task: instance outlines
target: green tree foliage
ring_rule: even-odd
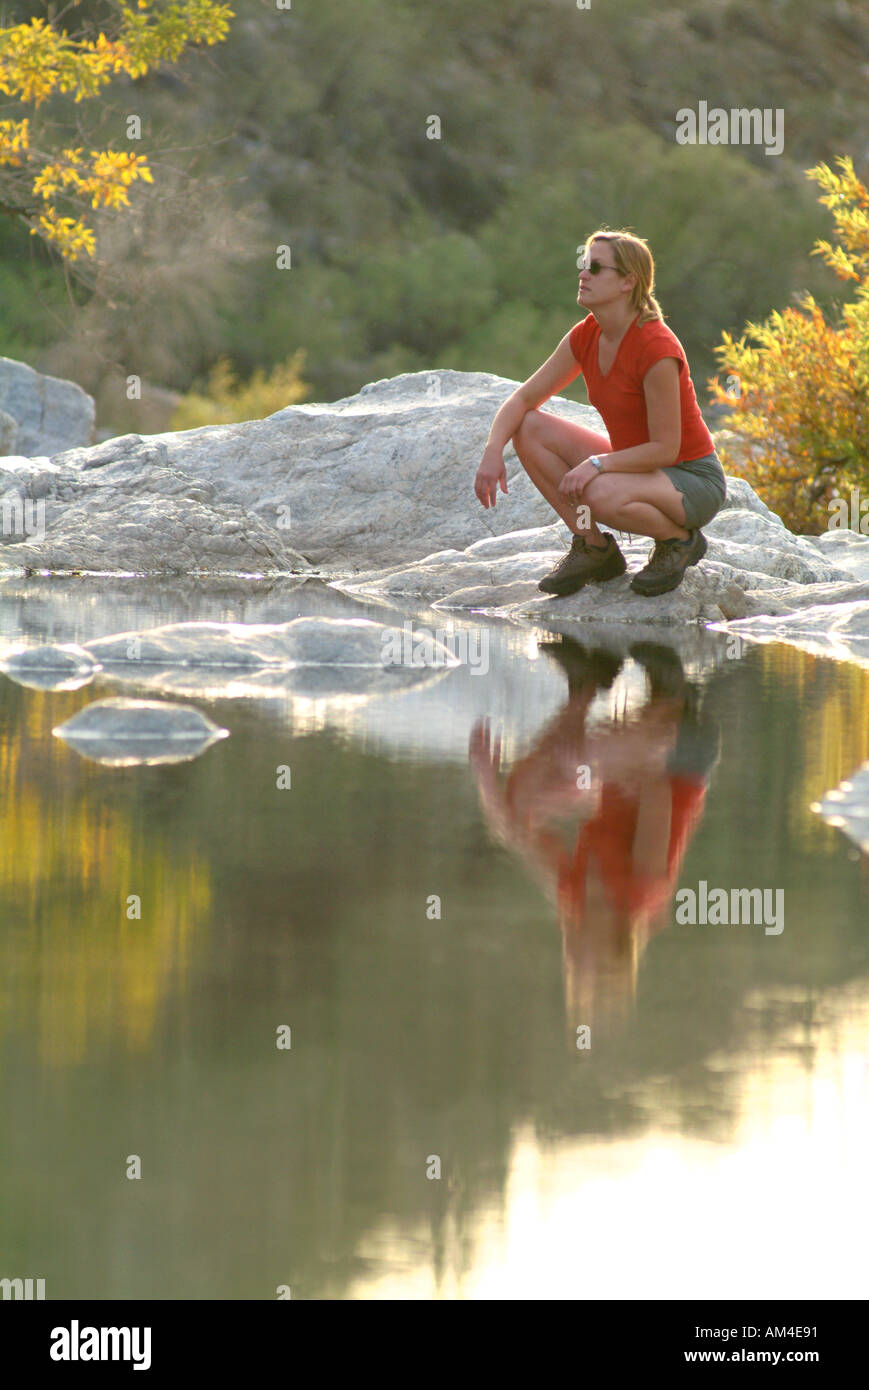
[[[869,15],[843,16],[834,0],[792,0],[749,13],[745,7],[694,0],[674,11],[636,0],[580,11],[567,0],[443,0],[431,7],[414,0],[339,0],[278,12],[270,0],[248,0],[225,41],[194,62],[107,87],[92,144],[117,128],[134,101],[148,132],[149,154],[160,189],[138,188],[139,227],[118,214],[101,245],[107,256],[90,298],[45,332],[50,311],[34,293],[26,314],[1,321],[18,348],[32,340],[36,364],[99,388],[107,366],[185,391],[226,354],[244,378],[305,349],[305,376],[315,399],[335,399],[382,375],[437,366],[490,371],[516,378],[531,373],[575,320],[575,246],[595,224],[628,225],[649,239],[658,265],[658,298],[687,351],[697,385],[715,369],[714,343],[805,289],[828,311],[836,305],[837,285],[807,250],[823,229],[823,214],[806,189],[801,170],[814,160],[850,148],[869,119],[869,91],[860,70],[869,36]],[[675,111],[701,91],[712,104],[784,107],[785,152],[773,160],[757,147],[676,146]],[[93,27],[105,22],[114,0],[85,0],[77,9]],[[66,136],[76,143],[82,114],[93,120],[93,104],[81,103]],[[275,247],[292,246],[292,271],[276,270]],[[24,275],[21,242],[0,257],[9,258]],[[441,139],[426,138],[431,115],[441,120]],[[581,378],[569,390],[583,399]]]

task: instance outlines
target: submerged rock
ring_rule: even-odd
[[[727,624],[728,630],[749,641],[766,642],[785,641],[814,655],[850,660],[869,667],[869,585],[853,586],[842,585],[841,601],[811,603],[790,607],[773,615],[761,614]]]
[[[869,761],[834,789],[828,792],[818,801],[812,804],[811,809],[822,817],[828,825],[841,829],[864,853],[869,854]]]
[[[269,666],[284,667],[288,664],[287,647],[281,636],[288,625],[249,624],[190,621],[163,625],[154,628],[127,631],[96,639],[86,644],[86,649],[107,669],[119,666],[136,669],[150,667],[211,667],[256,670]]]
[[[7,651],[0,660],[0,670],[19,684],[30,688],[50,690],[70,690],[79,688],[90,682],[101,669],[101,665],[87,650],[75,644],[46,644]]]
[[[215,742],[229,736],[229,731],[216,725],[198,710],[190,706],[145,700],[116,697],[94,702],[53,730],[53,734],[89,759],[113,766],[174,763],[198,757]]]
[[[362,618],[299,617],[282,624],[258,624],[190,622],[116,634],[86,643],[86,648],[110,678],[179,694],[232,697],[251,694],[285,696],[289,693],[315,699],[340,695],[360,697],[391,692],[428,680],[461,664],[461,660],[448,646],[434,638],[415,645],[401,629]]]

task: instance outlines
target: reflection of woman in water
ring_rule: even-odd
[[[675,651],[657,644],[636,643],[630,654],[646,668],[651,696],[641,711],[626,722],[609,721],[589,730],[587,714],[598,691],[611,686],[622,662],[603,650],[589,652],[567,637],[559,643],[544,643],[569,676],[568,702],[502,784],[498,776],[500,743],[491,741],[487,723],[478,724],[471,737],[471,755],[483,809],[491,829],[504,843],[522,853],[556,901],[563,938],[567,1009],[571,1025],[591,1024],[595,1004],[604,1018],[625,1011],[633,996],[637,962],[651,934],[666,925],[682,859],[704,809],[706,778],[718,755],[717,728],[697,719],[693,695]],[[569,850],[550,822],[568,813],[580,821],[574,846]]]

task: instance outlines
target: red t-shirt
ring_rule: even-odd
[[[563,848],[559,855],[558,894],[561,906],[582,919],[585,913],[585,883],[589,854],[595,857],[612,906],[621,913],[657,912],[669,902],[687,845],[705,805],[706,784],[702,779],[671,773],[669,779],[672,799],[671,826],[665,872],[659,875],[644,874],[633,864],[633,847],[640,799],[614,784],[604,784],[598,814],[581,828],[572,858]]]
[[[635,316],[620,343],[613,366],[604,377],[600,370],[598,360],[600,325],[592,312],[569,332],[570,349],[581,366],[589,400],[602,417],[614,452],[643,444],[650,440],[643,380],[646,373],[660,359],[673,356],[679,362],[682,435],[679,454],[679,461],[701,458],[713,452],[714,442],[699,409],[685,352],[675,334],[661,320],[651,320],[639,325]]]

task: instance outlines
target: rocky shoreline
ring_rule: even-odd
[[[864,662],[869,651],[869,538],[838,528],[816,538],[793,535],[742,479],[729,478],[727,507],[705,529],[709,553],[674,592],[651,599],[632,594],[630,573],[643,565],[651,543],[645,538],[619,537],[629,563],[629,574],[562,600],[539,594],[537,583],[569,544],[569,532],[530,483],[511,447],[506,452],[508,492],[487,512],[473,496],[472,480],[494,413],[516,383],[492,375],[442,370],[404,375],[366,385],[358,394],[333,403],[291,406],[263,420],[148,436],[130,435],[49,453],[0,455],[0,508],[3,524],[0,576],[103,574],[321,577],[347,594],[390,606],[414,603],[423,607],[547,625],[610,623],[672,628],[700,622],[726,626],[749,640],[784,640]],[[52,406],[52,379],[13,372],[15,392],[5,389],[0,369],[0,410],[20,412],[19,436],[33,441],[37,408],[26,401],[28,380],[52,423],[47,439],[57,440],[63,406],[82,406],[70,383],[56,383],[60,401]],[[595,410],[556,397],[545,408],[572,420],[601,427]],[[86,407],[69,424],[73,438],[88,432]]]

